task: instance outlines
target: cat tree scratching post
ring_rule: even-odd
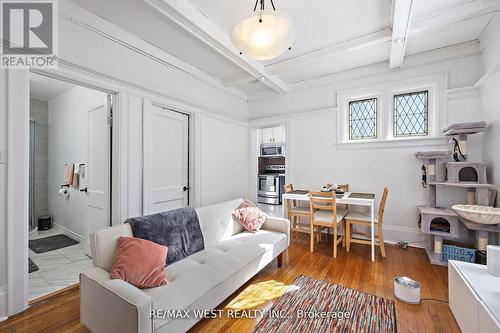
[[[493,206],[496,195],[496,191],[493,185],[487,183],[486,170],[486,164],[479,162],[468,162],[468,135],[485,131],[487,125],[484,121],[452,124],[443,129],[444,136],[451,136],[450,144],[458,142],[458,148],[455,156],[459,161],[451,161],[453,154],[449,151],[417,152],[416,157],[424,162],[428,171],[429,206],[419,206],[421,232],[434,236],[433,248],[426,251],[432,264],[447,265],[447,263],[442,261],[442,246],[443,238],[458,238],[459,222],[463,223],[467,229],[475,231],[477,236],[476,247],[481,250],[486,248],[489,232],[500,232],[500,227],[483,225],[459,218],[457,214],[451,209],[437,207],[436,192],[438,186],[456,187],[467,190],[467,203],[471,205]],[[436,181],[436,160],[449,160],[445,162],[446,174],[444,181]]]
[[[429,206],[419,206],[418,209],[420,216],[420,227],[422,232],[433,236],[433,243],[432,250],[427,248],[427,253],[432,263],[441,263],[443,237],[458,238],[458,225],[459,223],[457,215],[450,209],[442,208],[437,207],[437,188],[436,184],[437,174],[437,160],[450,160],[452,157],[452,151],[430,151],[428,152],[417,152],[416,157],[423,162],[427,172],[427,181],[429,201]]]

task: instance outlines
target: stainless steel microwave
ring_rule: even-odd
[[[285,156],[285,143],[273,143],[269,144],[262,144],[260,148],[260,156],[263,157],[274,157]]]

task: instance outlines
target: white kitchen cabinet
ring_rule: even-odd
[[[282,126],[280,127],[265,128],[261,129],[262,143],[272,143],[285,142],[285,134],[284,127]]]
[[[448,270],[449,302],[449,306],[460,328],[463,333],[500,333],[500,299],[498,295],[500,291],[500,278],[492,275],[487,272],[486,266],[456,261],[449,261]]]
[[[275,141],[273,142],[285,142],[285,134],[284,127],[282,126],[278,127],[273,128],[273,137]]]

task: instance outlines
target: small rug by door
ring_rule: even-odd
[[[56,250],[66,247],[74,245],[79,244],[79,242],[63,234],[60,234],[47,237],[29,240],[29,248],[33,251],[38,254]]]
[[[29,258],[28,267],[29,273],[31,273],[35,272],[39,270],[39,267],[33,262],[31,258]]]
[[[311,278],[301,275],[288,287],[285,293],[266,313],[256,327],[254,333],[317,332],[336,332],[340,333],[355,332],[396,332],[397,328],[394,302],[391,300]]]

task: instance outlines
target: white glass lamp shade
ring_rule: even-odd
[[[230,37],[234,45],[244,54],[256,60],[267,60],[277,57],[282,54],[293,45],[296,35],[295,27],[291,18],[285,14],[274,11],[256,11],[239,20],[233,27],[230,34]]]

